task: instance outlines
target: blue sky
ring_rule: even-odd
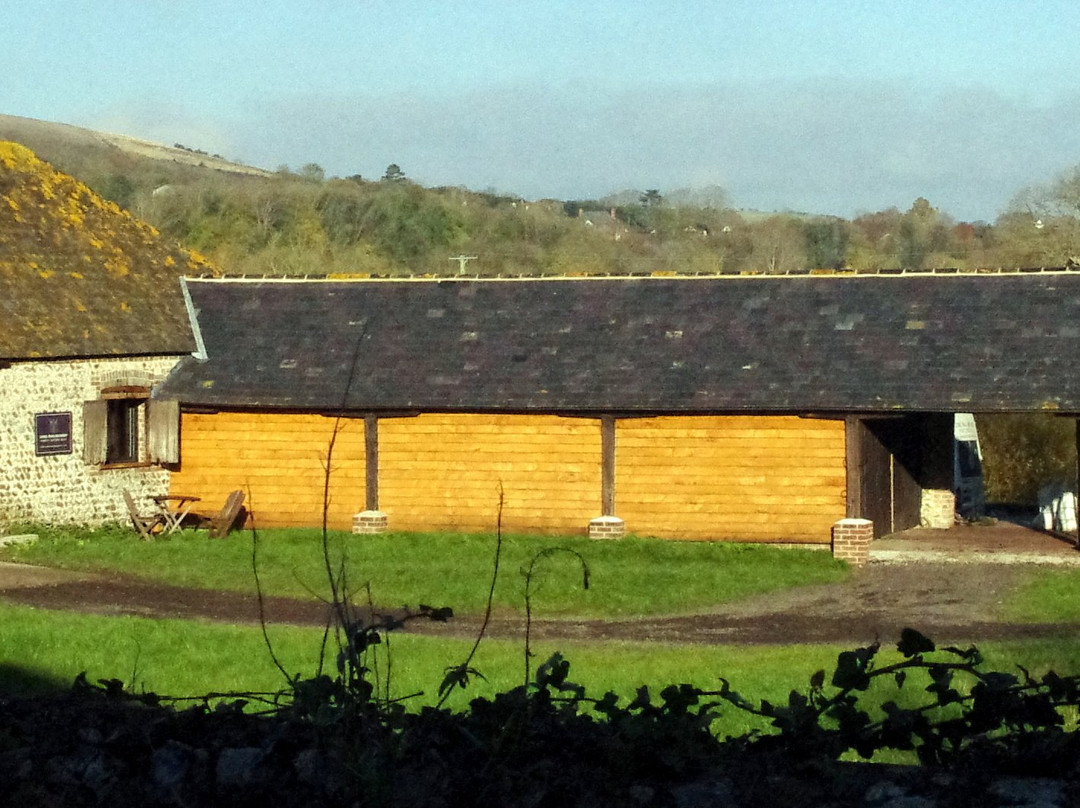
[[[0,113],[64,122],[198,148],[268,168],[317,162],[330,174],[378,177],[394,161],[414,180],[538,197],[589,198],[626,188],[669,190],[719,184],[739,207],[852,215],[891,206],[905,209],[920,195],[960,219],[993,219],[1024,186],[1044,182],[1080,162],[1080,85],[1076,80],[1075,36],[1080,30],[1080,5],[1073,2],[768,2],[467,2],[374,1],[237,3],[166,0],[8,0],[0,33],[6,78],[0,83]]]

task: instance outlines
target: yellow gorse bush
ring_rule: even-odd
[[[101,267],[112,277],[123,277],[134,271],[152,270],[157,267],[175,269],[176,274],[220,274],[205,258],[164,242],[154,228],[136,219],[115,204],[101,198],[85,185],[39,159],[28,149],[16,143],[0,142],[0,272],[10,273],[32,268],[40,278],[48,278],[62,272],[72,278],[88,277],[85,272],[72,272],[72,266]]]

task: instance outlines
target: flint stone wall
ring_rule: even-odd
[[[83,462],[83,401],[99,398],[102,388],[123,385],[152,386],[160,382],[178,361],[178,356],[53,361],[17,362],[8,367],[0,367],[0,533],[6,524],[23,522],[96,525],[128,518],[121,492],[128,488],[137,499],[168,492],[169,472],[159,467],[101,468]],[[72,412],[72,454],[35,456],[35,413]]]

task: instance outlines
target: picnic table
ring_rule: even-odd
[[[161,512],[163,532],[174,533],[182,528],[183,521],[187,517],[195,503],[201,501],[200,497],[181,494],[164,494],[151,497]]]

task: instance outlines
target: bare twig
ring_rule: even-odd
[[[254,509],[249,508],[250,531],[252,540],[251,559],[251,565],[255,586],[260,626],[264,642],[273,663],[290,684],[293,680],[289,673],[284,667],[276,653],[268,632],[266,617],[264,594],[259,573],[257,554],[258,542],[258,534],[255,522]],[[249,485],[247,495],[248,503],[253,502]]]
[[[533,655],[531,649],[532,598],[532,585],[540,562],[558,553],[566,553],[576,558],[580,564],[583,576],[583,588],[588,590],[589,586],[590,571],[586,560],[578,551],[562,546],[558,546],[544,549],[534,555],[525,573],[526,586],[525,591],[526,619],[524,653],[524,685],[527,689],[531,675],[531,659]]]
[[[471,663],[485,634],[490,622],[501,557],[502,543],[502,518],[504,503],[504,490],[501,480],[498,487],[498,503],[496,533],[496,541],[491,579],[484,617],[473,646],[464,661],[453,669],[463,681],[465,676],[472,671]],[[453,687],[443,687],[436,708],[441,708],[453,690]]]

